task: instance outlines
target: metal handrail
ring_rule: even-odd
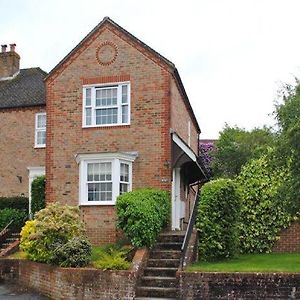
[[[196,219],[197,213],[197,209],[199,201],[199,192],[197,192],[195,196],[195,199],[191,215],[190,216],[183,243],[181,249],[181,260],[180,265],[182,269],[185,266],[184,263],[186,253],[188,245],[193,229]]]
[[[0,233],[0,236],[4,233],[13,222],[13,220],[11,220],[2,230]]]

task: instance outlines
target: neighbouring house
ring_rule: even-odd
[[[0,56],[0,196],[30,195],[31,181],[37,176],[45,173],[46,110],[44,78],[48,74],[39,68],[19,69],[20,57],[15,50],[15,44],[10,44],[10,48],[7,52],[7,45],[2,45]]]
[[[172,211],[171,226],[173,230],[184,228],[189,216],[190,200],[193,196],[191,185],[205,179],[205,174],[198,161],[198,151],[200,129],[187,95],[175,65],[135,37],[106,16],[65,58],[46,75],[41,69],[18,70],[17,66],[10,74],[0,74],[0,99],[1,125],[0,142],[1,146],[0,195],[28,194],[28,185],[33,177],[46,171],[46,204],[56,202],[79,206],[87,229],[88,236],[93,244],[114,242],[117,236],[115,206],[117,196],[133,189],[144,187],[154,187],[171,191]],[[20,58],[12,48],[10,52],[2,51],[1,56]],[[46,138],[45,142],[45,111],[47,121]]]

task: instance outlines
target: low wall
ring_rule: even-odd
[[[291,224],[288,228],[282,230],[279,235],[280,237],[278,241],[276,241],[273,247],[272,251],[275,252],[300,252],[300,222],[296,221]]]
[[[146,255],[146,250],[138,250],[135,256],[132,269],[127,271],[104,271],[92,268],[64,268],[56,267],[24,260],[0,259],[0,278],[7,280],[11,279],[28,288],[33,289],[53,299],[111,299],[134,299],[136,283],[144,262],[143,261]]]
[[[177,274],[180,284],[179,299],[250,299],[300,299],[300,274],[274,273],[213,273],[183,272],[178,272]]]

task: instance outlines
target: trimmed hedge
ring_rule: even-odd
[[[0,197],[0,211],[1,209],[10,208],[16,209],[27,210],[28,212],[29,204],[29,199],[26,197],[16,196],[14,197]]]
[[[134,191],[122,194],[117,199],[116,207],[118,220],[117,223],[118,228],[122,229],[133,245],[139,247],[147,246],[149,247],[153,245],[160,231],[169,220],[170,208],[170,199],[169,194],[165,191],[154,189],[139,189]]]
[[[201,197],[198,209],[198,215],[196,224],[199,234],[199,256],[201,260],[211,261],[233,257],[238,253],[239,236],[238,231],[238,224],[240,216],[240,198],[237,187],[233,181],[229,179],[218,179],[205,184],[202,189],[201,193]]]
[[[31,210],[33,215],[37,212],[44,208],[45,208],[45,185],[46,181],[45,176],[39,176],[33,180],[31,187],[31,195],[32,199],[31,204]]]

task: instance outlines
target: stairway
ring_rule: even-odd
[[[176,278],[176,273],[179,267],[181,255],[181,248],[183,241],[185,232],[179,231],[171,231],[160,234],[158,241],[154,247],[150,251],[148,262],[141,280],[136,289],[136,300],[157,299],[176,299],[178,285],[178,281]]]
[[[14,251],[17,246],[18,248],[19,243],[20,235],[19,233],[12,233],[8,235],[8,236],[3,242],[0,247],[0,257],[2,257],[8,255]]]

